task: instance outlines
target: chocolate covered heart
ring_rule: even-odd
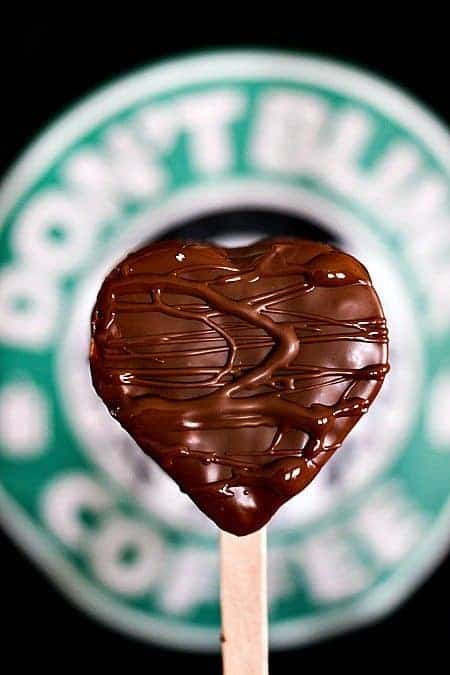
[[[262,527],[282,504],[306,487],[340,445],[378,393],[387,372],[387,331],[382,309],[366,268],[354,258],[322,243],[293,239],[268,239],[247,247],[229,249],[202,242],[168,241],[152,244],[126,257],[103,282],[92,317],[91,368],[94,386],[110,411],[144,451],[156,460],[220,528],[242,536]]]

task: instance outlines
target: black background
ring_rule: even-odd
[[[69,105],[105,81],[125,73],[132,68],[168,56],[210,47],[262,46],[324,54],[365,67],[403,86],[446,121],[450,123],[450,99],[447,72],[447,52],[438,17],[428,22],[427,7],[423,8],[420,26],[411,27],[411,16],[405,16],[402,25],[395,24],[391,15],[370,14],[337,20],[329,16],[324,5],[321,17],[313,21],[268,7],[271,15],[265,25],[261,22],[262,5],[251,26],[241,20],[229,6],[211,5],[198,18],[191,14],[189,24],[173,5],[170,19],[154,11],[150,17],[132,13],[128,19],[110,5],[101,20],[79,15],[68,7],[63,18],[4,20],[0,48],[3,98],[0,102],[1,139],[0,144],[0,176],[41,129]],[[164,668],[212,674],[221,672],[219,657],[172,652],[127,639],[92,621],[68,604],[12,544],[0,533],[2,642],[0,660],[12,659],[16,666],[68,666],[103,667],[112,660],[115,664],[143,668],[155,673]],[[387,666],[393,658],[414,663],[419,655],[445,659],[450,632],[450,560],[447,560],[401,609],[378,624],[301,650],[275,653],[271,656],[271,674],[302,671],[308,668],[339,667],[351,670],[381,663]]]

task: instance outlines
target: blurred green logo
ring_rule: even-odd
[[[450,142],[446,130],[423,108],[390,85],[354,69],[317,58],[251,51],[206,53],[146,68],[98,91],[50,127],[26,153],[6,179],[0,192],[0,516],[6,529],[71,599],[101,620],[129,634],[182,649],[218,649],[219,624],[217,534],[213,527],[150,460],[146,459],[106,411],[91,389],[87,358],[90,311],[103,276],[128,249],[195,218],[232,209],[265,209],[299,216],[322,227],[367,264],[384,303],[390,327],[392,372],[374,407],[313,485],[283,508],[270,526],[269,579],[273,646],[296,645],[367,622],[397,606],[439,561],[450,540],[450,293]],[[228,240],[241,241],[247,233],[234,231]]]

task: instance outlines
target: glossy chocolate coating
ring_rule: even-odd
[[[306,487],[339,446],[378,393],[387,372],[387,331],[382,309],[366,269],[356,259],[325,244],[299,239],[266,239],[248,247],[226,249],[205,242],[168,241],[152,244],[128,256],[105,279],[92,314],[91,368],[94,386],[110,411],[144,451],[158,462],[191,498],[220,528],[241,536],[261,528],[282,504]]]

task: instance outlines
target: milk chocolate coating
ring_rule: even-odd
[[[326,244],[298,239],[266,239],[248,247],[228,249],[202,242],[168,241],[153,244],[131,254],[106,277],[92,314],[91,368],[94,387],[113,415],[144,451],[161,465],[190,497],[220,528],[241,536],[263,527],[282,504],[305,488],[340,445],[379,392],[388,369],[387,330],[382,308],[366,269],[356,259]]]

